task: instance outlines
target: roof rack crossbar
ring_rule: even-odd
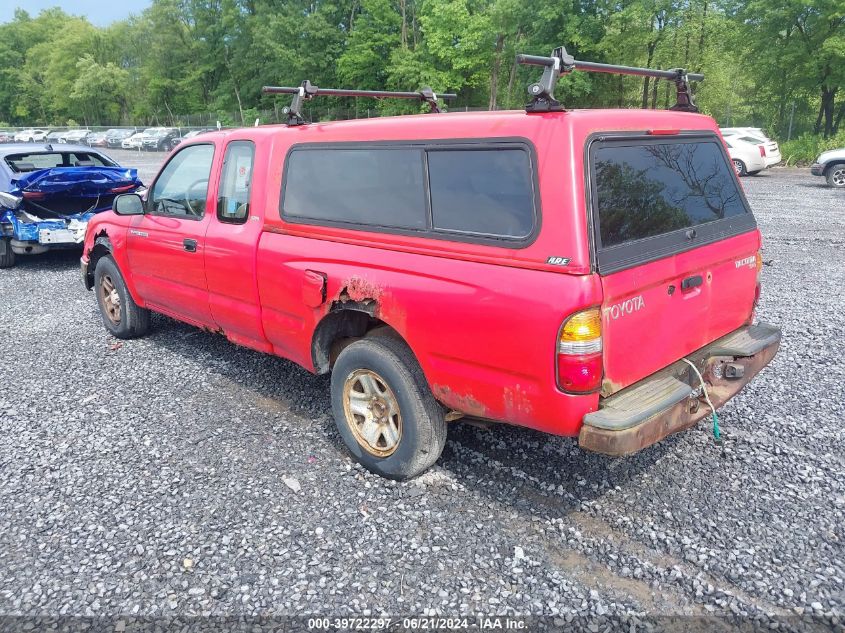
[[[282,109],[287,118],[286,125],[293,126],[302,125],[306,122],[302,115],[303,102],[318,96],[384,98],[392,98],[415,99],[423,101],[429,105],[432,112],[440,112],[439,100],[448,100],[455,99],[458,95],[451,93],[437,94],[431,88],[425,87],[416,92],[404,91],[386,91],[322,88],[313,85],[306,79],[299,87],[286,87],[264,86],[262,92],[268,94],[290,94],[294,95],[291,105]]]
[[[665,70],[606,64],[577,60],[566,52],[565,47],[557,47],[550,57],[518,54],[515,62],[525,65],[535,65],[544,67],[543,74],[539,82],[530,85],[528,89],[531,100],[525,109],[530,112],[562,111],[564,107],[554,98],[554,89],[560,76],[576,70],[648,77],[673,81],[676,85],[677,93],[676,104],[669,109],[691,112],[699,111],[693,102],[689,87],[689,81],[704,81],[704,74],[688,73],[682,68]]]

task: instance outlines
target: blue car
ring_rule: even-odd
[[[121,167],[109,157],[87,146],[59,144],[55,146],[26,143],[0,146],[0,269],[14,266],[16,255],[39,254],[51,249],[81,248],[88,221],[94,214],[111,208],[114,197],[119,194],[136,191],[143,187],[136,170]]]

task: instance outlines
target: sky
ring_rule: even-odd
[[[127,17],[131,14],[137,14],[150,5],[152,0],[24,0],[0,0],[0,23],[12,21],[16,7],[21,7],[34,17],[43,9],[58,6],[68,14],[86,16],[92,24],[99,26],[104,26]]]

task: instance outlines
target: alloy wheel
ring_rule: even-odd
[[[359,369],[350,373],[345,382],[343,390],[343,402],[346,421],[358,444],[369,453],[378,457],[386,457],[392,454],[400,443],[402,432],[402,423],[399,403],[393,391],[384,379],[375,372],[368,369]]]
[[[113,281],[109,275],[103,275],[100,282],[100,286],[99,290],[102,303],[107,317],[112,324],[119,325],[121,321],[121,308],[120,295],[116,289]]]

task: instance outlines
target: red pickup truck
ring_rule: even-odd
[[[146,334],[151,310],[224,335],[234,343],[290,359],[313,373],[331,372],[332,406],[339,430],[353,456],[374,472],[397,479],[415,476],[435,462],[444,447],[447,421],[467,416],[511,423],[578,439],[583,448],[612,455],[631,454],[711,414],[772,360],[781,339],[778,328],[754,322],[760,292],[761,236],[713,119],[695,113],[662,111],[549,111],[421,115],[305,125],[267,126],[210,133],[180,145],[163,166],[143,199],[133,194],[118,197],[114,210],[91,219],[85,241],[81,272],[87,289],[95,289],[106,330],[123,339]]]

